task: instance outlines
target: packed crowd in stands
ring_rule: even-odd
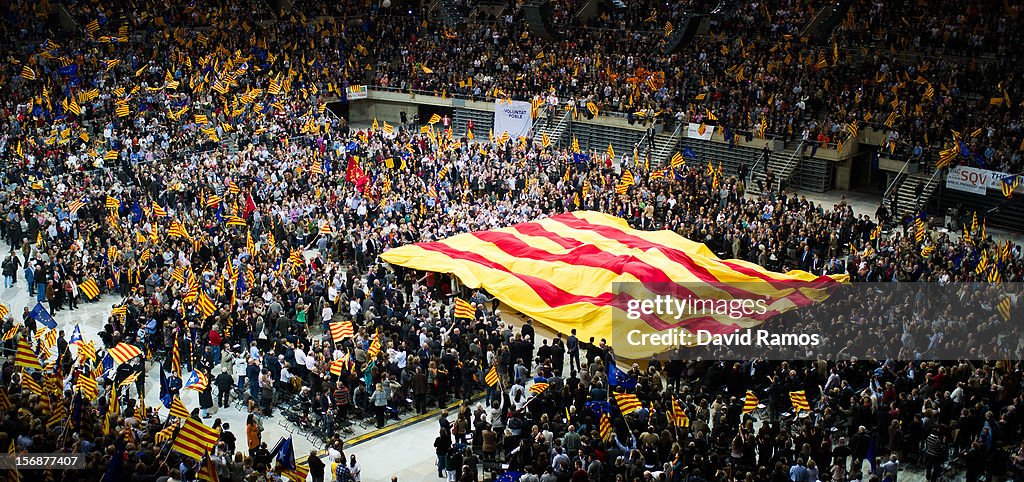
[[[615,191],[622,177],[605,158],[577,164],[570,153],[526,139],[480,141],[418,126],[354,130],[324,108],[324,99],[365,78],[406,89],[530,99],[554,89],[559,98],[598,102],[602,111],[648,108],[669,118],[705,115],[710,108],[729,129],[750,131],[767,117],[770,131],[791,136],[843,135],[848,122],[888,118],[888,102],[927,85],[914,82],[919,73],[935,84],[935,102],[912,119],[894,121],[902,137],[928,134],[935,145],[953,128],[967,134],[983,126],[994,169],[1019,166],[1020,110],[1015,104],[967,106],[966,89],[986,89],[1006,72],[999,59],[969,69],[951,58],[911,70],[887,57],[861,56],[843,44],[836,66],[831,51],[799,42],[795,28],[814,16],[810,5],[744,7],[742,21],[674,56],[660,55],[661,24],[616,43],[581,28],[557,45],[526,38],[519,17],[451,35],[408,17],[364,17],[262,26],[233,14],[229,3],[208,11],[173,2],[159,15],[110,14],[88,1],[66,4],[90,37],[47,39],[31,3],[8,2],[3,35],[13,45],[0,72],[4,120],[0,149],[5,165],[2,238],[12,249],[3,266],[4,274],[55,314],[96,301],[125,309],[106,320],[93,361],[64,333],[51,343],[28,312],[6,315],[2,383],[7,399],[0,445],[30,452],[81,452],[103,480],[195,480],[201,463],[174,451],[162,431],[172,423],[166,414],[141,413],[130,386],[110,393],[135,371],[166,374],[172,399],[192,370],[209,379],[191,416],[223,433],[210,457],[222,480],[279,480],[290,475],[276,464],[259,427],[293,401],[308,410],[330,443],[326,477],[359,474],[358,462],[342,453],[337,428],[366,417],[383,426],[391,409],[420,412],[462,399],[457,414],[441,420],[436,447],[439,477],[469,482],[495,475],[491,462],[505,463],[525,481],[601,480],[895,480],[901,464],[925,471],[931,481],[950,471],[1004,478],[1024,468],[1020,423],[1019,367],[1011,363],[836,361],[659,362],[618,373],[610,346],[585,334],[539,341],[533,326],[504,322],[485,293],[460,294],[477,305],[475,320],[453,318],[453,285],[444,277],[388,267],[377,256],[391,247],[583,208],[611,213],[642,229],[671,229],[726,256],[751,261],[775,270],[802,269],[819,274],[847,273],[858,281],[929,281],[1022,280],[1021,247],[990,240],[974,225],[967,236],[950,236],[879,213],[854,213],[848,205],[820,206],[768,186],[764,197],[745,196],[744,178],[715,173],[712,159],[690,159],[674,172],[627,164],[636,181],[623,196]],[[44,345],[54,366],[24,373],[12,360],[21,342]],[[240,399],[251,416],[244,428],[209,421],[209,409]],[[105,353],[122,342],[137,346],[151,362],[102,367]],[[812,405],[806,417],[792,417],[787,392],[803,389]],[[609,394],[612,384],[618,392],[635,394],[643,406],[626,416]],[[334,341],[327,322],[353,321],[355,335]],[[100,388],[94,400],[84,400],[81,380],[98,374]],[[763,412],[743,413],[747,389],[766,403]],[[1022,92],[1012,75],[1002,80],[1011,101]],[[213,311],[187,299],[194,287],[213,304]],[[664,72],[652,89],[637,71]],[[394,52],[404,59],[382,70],[376,62]],[[1013,51],[1017,45],[989,35],[985,43]],[[993,23],[966,15],[958,29]],[[501,376],[496,390],[485,382],[491,365]],[[603,413],[610,413],[611,434],[602,436]],[[685,424],[673,412],[674,400],[686,415]],[[750,28],[759,38],[732,37]],[[549,386],[538,395],[529,390],[540,382]],[[371,357],[375,332],[382,348]]]
[[[642,122],[703,121],[707,110],[712,111],[727,130],[737,134],[757,132],[764,118],[767,133],[832,146],[850,142],[849,125],[883,128],[889,137],[887,146],[893,155],[935,160],[943,147],[970,135],[970,164],[1013,174],[1022,171],[1020,147],[1024,137],[1021,120],[1023,87],[1013,65],[1020,56],[1020,33],[1009,27],[1008,21],[1019,13],[1017,7],[993,2],[987,6],[949,2],[883,8],[876,2],[856,2],[839,26],[831,43],[804,42],[800,30],[814,18],[815,7],[807,2],[744,3],[735,16],[725,20],[708,35],[681,47],[678,53],[664,53],[668,25],[681,26],[680,11],[670,15],[658,2],[642,2],[621,12],[604,13],[594,18],[595,25],[570,23],[559,30],[565,39],[550,43],[531,34],[520,10],[506,7],[506,15],[458,33],[442,30],[420,35],[403,50],[403,61],[376,73],[375,83],[392,87],[479,98],[547,99],[553,92],[564,107],[569,101],[580,107],[593,102],[601,113],[623,113]],[[986,17],[1005,10],[1008,16]],[[608,35],[617,35],[616,42],[607,42]],[[423,73],[421,65],[429,66],[432,73]]]

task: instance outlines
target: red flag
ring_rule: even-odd
[[[346,171],[346,179],[348,182],[352,182],[358,185],[361,184],[365,184],[365,174],[358,162],[354,157],[350,156],[348,160]]]
[[[247,218],[256,210],[256,206],[254,201],[250,193],[246,193],[245,204],[243,211],[243,218]]]

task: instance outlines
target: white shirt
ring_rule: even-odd
[[[312,370],[316,365],[316,359],[315,357],[311,355],[307,355],[305,361],[305,366],[307,370]]]
[[[407,362],[407,353],[404,351],[395,351],[394,361],[399,369],[405,369]]]
[[[321,314],[321,319],[325,322],[330,322],[333,317],[334,313],[332,308],[329,304],[325,304]]]

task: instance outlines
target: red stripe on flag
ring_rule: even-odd
[[[629,248],[645,250],[657,249],[671,260],[682,265],[691,271],[703,281],[711,283],[720,283],[722,282],[705,268],[695,263],[690,255],[682,250],[651,242],[641,237],[629,234],[619,229],[609,226],[594,224],[584,219],[579,218],[570,213],[549,218],[552,222],[557,222],[572,229],[592,231],[610,240],[618,242]],[[781,289],[798,287],[819,289],[838,285],[838,283],[826,276],[820,276],[811,282],[796,280],[780,280],[774,279],[766,274],[737,264],[719,260],[723,265],[743,274],[755,277],[768,283],[776,289]],[[798,297],[803,299],[803,303],[810,304],[812,301],[800,292]],[[795,299],[790,299],[796,304],[805,306]]]
[[[550,307],[557,307],[577,303],[589,303],[601,306],[609,305],[612,300],[611,293],[603,293],[597,297],[576,295],[566,291],[541,278],[514,272],[500,263],[494,262],[479,254],[454,248],[440,242],[429,242],[415,245],[425,250],[439,253],[454,259],[472,262],[482,266],[507,273],[523,282],[535,292]]]

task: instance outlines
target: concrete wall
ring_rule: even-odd
[[[418,105],[431,105],[445,107],[456,107],[493,112],[493,102],[467,101],[465,100],[399,92],[390,92],[370,90],[367,99],[350,101],[349,110],[352,122],[371,122],[375,118],[381,122],[386,120],[390,123],[395,123],[399,121],[399,114],[403,109],[411,116],[418,111]]]
[[[848,158],[836,163],[835,168],[835,189],[846,191],[850,190],[851,182],[852,164],[851,159]]]

